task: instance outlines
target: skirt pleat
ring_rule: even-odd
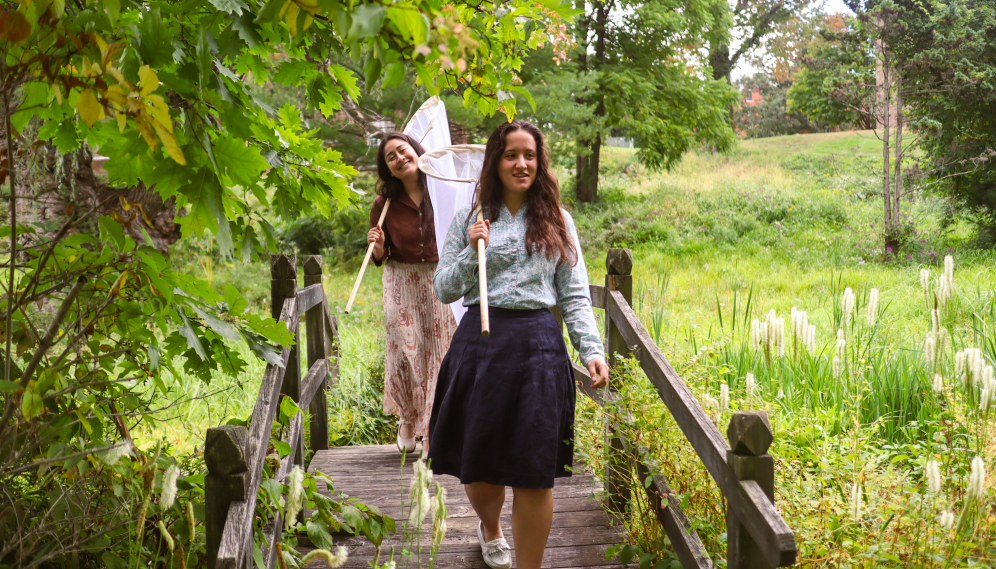
[[[490,308],[491,334],[482,337],[479,307],[472,306],[462,319],[440,368],[430,424],[430,466],[434,472],[456,476],[465,484],[476,482],[523,488],[552,488],[556,477],[570,476],[573,459],[575,397],[574,374],[561,330],[555,317],[548,309],[528,310]]]
[[[385,265],[383,275],[383,304],[385,312],[386,338],[384,412],[396,415],[414,426],[416,437],[427,434],[436,381],[440,366],[456,328],[456,323],[450,307],[441,303],[434,294],[432,284],[436,263],[411,264],[388,261]]]

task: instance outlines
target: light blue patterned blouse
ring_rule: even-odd
[[[573,266],[568,262],[558,264],[558,257],[549,258],[540,250],[529,256],[526,249],[526,203],[514,217],[503,203],[498,219],[491,222],[487,258],[488,293],[490,306],[511,309],[534,309],[560,306],[572,342],[578,349],[584,364],[596,356],[604,358],[604,351],[591,306],[588,277],[574,222],[569,212],[563,211],[567,227],[578,254],[578,262]],[[434,277],[434,291],[442,303],[452,303],[463,297],[465,306],[479,304],[478,255],[469,245],[468,229],[476,220],[476,216],[468,220],[469,205],[457,211],[447,234]]]

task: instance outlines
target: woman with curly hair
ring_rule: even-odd
[[[507,485],[513,488],[512,527],[518,569],[539,569],[552,522],[554,478],[570,476],[573,457],[575,390],[573,370],[560,326],[549,308],[560,306],[571,338],[598,388],[604,386],[609,376],[591,305],[588,278],[573,219],[561,206],[558,183],[549,166],[549,153],[540,130],[530,123],[518,120],[500,125],[489,138],[473,206],[458,211],[446,238],[434,280],[436,294],[444,303],[463,298],[467,309],[440,369],[430,427],[433,442],[428,455],[433,472],[458,476],[480,520],[478,535],[485,561],[491,568],[511,568],[511,551],[499,523]],[[486,242],[490,336],[481,336],[477,240]],[[476,209],[482,208],[484,219],[476,222]]]
[[[406,134],[394,132],[385,136],[378,149],[377,160],[379,191],[371,212],[368,242],[375,243],[372,258],[379,267],[383,263],[383,303],[385,314],[386,340],[384,412],[399,415],[398,446],[402,453],[415,450],[417,440],[421,439],[424,451],[429,447],[428,427],[438,370],[456,327],[451,309],[439,301],[433,291],[432,282],[438,259],[434,227],[433,210],[427,191],[426,176],[418,169],[418,157],[425,152],[418,142]],[[382,225],[376,225],[388,199],[392,200]]]

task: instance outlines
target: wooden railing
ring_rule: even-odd
[[[310,448],[315,451],[329,448],[326,391],[327,381],[337,381],[339,373],[339,340],[336,320],[330,313],[322,282],[322,256],[304,256],[303,261],[305,288],[298,290],[296,257],[292,255],[272,255],[271,260],[271,296],[273,317],[284,323],[294,335],[295,345],[283,350],[281,357],[282,365],[268,365],[264,374],[249,426],[225,426],[208,429],[204,452],[208,473],[205,479],[205,508],[208,567],[223,569],[241,569],[252,563],[253,527],[257,495],[263,474],[263,468],[272,428],[282,395],[290,396],[301,408],[308,407],[310,412]],[[291,448],[290,453],[281,459],[275,478],[283,484],[294,465],[304,465],[303,415],[297,412],[283,440]],[[266,544],[262,553],[267,569],[275,567],[283,522],[277,511],[265,526]],[[300,316],[305,320],[307,373],[301,378],[300,353]]]
[[[677,424],[724,495],[727,505],[727,568],[746,569],[789,566],[795,564],[797,549],[794,534],[774,505],[774,460],[767,451],[774,438],[766,413],[756,411],[734,412],[725,440],[685,383],[658,348],[631,307],[632,291],[632,255],[629,249],[611,249],[607,255],[607,273],[604,286],[590,285],[593,307],[605,310],[607,352],[611,366],[617,356],[632,356],[637,360]],[[676,498],[646,450],[627,441],[617,421],[606,425],[606,469],[603,480],[609,508],[623,512],[629,499],[635,470],[641,482],[651,476],[651,483],[645,487],[649,502],[684,568],[712,568],[713,564]],[[574,364],[584,392],[602,405],[619,400],[613,390],[592,390],[588,371]]]

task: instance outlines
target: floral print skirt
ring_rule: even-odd
[[[383,303],[385,312],[386,342],[384,412],[396,415],[413,425],[417,437],[426,436],[428,429],[438,372],[457,325],[451,309],[436,298],[432,284],[437,263],[401,263],[388,260],[383,268]]]

